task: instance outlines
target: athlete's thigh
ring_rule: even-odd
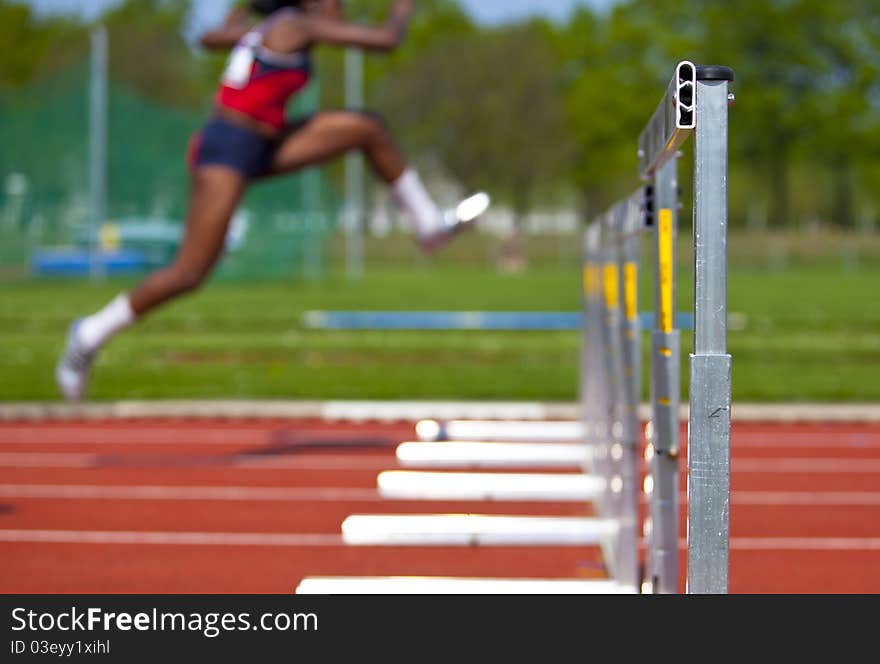
[[[339,110],[340,111],[323,111],[294,123],[290,126],[275,152],[268,175],[275,175],[293,171],[330,160],[362,145],[366,134],[379,123],[371,116],[363,112]]]
[[[192,176],[190,199],[183,238],[178,253],[177,261],[187,263],[210,264],[219,256],[222,251],[230,221],[241,199],[247,185],[247,177],[236,170],[223,166],[208,166],[199,167]]]

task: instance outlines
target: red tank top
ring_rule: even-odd
[[[278,19],[298,11],[292,8],[284,8],[272,14],[246,34],[233,49],[227,62],[216,101],[219,106],[237,111],[280,130],[286,123],[285,112],[288,100],[308,83],[311,72],[310,53],[306,50],[288,54],[281,54],[270,51],[262,45],[267,32]]]

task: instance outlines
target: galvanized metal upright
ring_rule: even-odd
[[[698,67],[696,91],[696,133],[694,151],[694,345],[691,357],[688,459],[688,562],[687,589],[688,593],[719,594],[728,592],[729,563],[731,372],[731,357],[727,352],[727,291],[728,127],[729,82],[733,80],[733,72],[727,67]]]
[[[621,549],[620,562],[620,581],[637,587],[641,584],[640,533],[640,427],[638,409],[641,391],[640,324],[638,312],[638,269],[640,234],[643,230],[636,196],[631,196],[617,207],[618,275],[621,298],[619,329],[622,367],[620,396],[622,400],[618,409],[619,434],[616,438],[616,453],[620,455],[620,472],[622,487],[619,540]]]
[[[90,36],[91,49],[90,68],[89,125],[89,170],[90,192],[89,204],[90,228],[89,254],[90,276],[94,279],[101,279],[106,276],[101,257],[100,230],[107,217],[107,115],[108,93],[108,58],[109,40],[106,28],[102,25],[93,29]]]
[[[655,173],[651,187],[652,204],[648,213],[653,217],[654,271],[654,328],[651,335],[651,404],[650,439],[645,453],[649,467],[649,506],[646,524],[646,580],[651,591],[665,594],[678,592],[679,484],[680,331],[675,328],[677,294],[676,263],[676,248],[679,196],[678,191],[677,157],[669,160]]]
[[[600,223],[594,222],[587,229],[584,235],[583,302],[584,323],[581,349],[581,383],[580,387],[584,441],[590,452],[591,466],[590,470],[606,480],[610,475],[607,459],[607,415],[610,404],[607,383],[603,327],[605,314],[603,300],[601,254],[602,232]],[[611,515],[610,492],[607,482],[597,506],[599,515],[604,518]]]
[[[346,194],[345,225],[345,236],[346,276],[351,281],[358,281],[363,277],[364,271],[365,198],[365,166],[363,156],[358,152],[349,152],[345,158],[345,190]],[[364,105],[364,82],[363,78],[364,62],[363,50],[350,48],[345,50],[345,103],[347,108],[354,110],[362,110]]]
[[[606,417],[608,434],[607,439],[607,451],[611,473],[609,481],[612,515],[619,525],[611,562],[615,579],[630,576],[631,554],[627,549],[632,544],[630,536],[631,524],[627,522],[627,509],[625,473],[623,417],[626,401],[625,361],[622,334],[621,279],[620,275],[621,249],[619,237],[622,216],[619,204],[602,217],[603,242],[602,251],[602,267],[605,312],[603,332],[604,336],[606,373],[608,380],[606,388],[610,396]]]

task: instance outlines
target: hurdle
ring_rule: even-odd
[[[579,459],[583,473],[569,477],[571,493],[596,504],[596,518],[465,514],[401,515],[391,514],[351,515],[341,524],[345,543],[360,546],[599,546],[611,582],[586,582],[573,592],[626,592],[677,593],[679,585],[679,422],[680,332],[676,326],[675,239],[677,233],[679,148],[694,135],[693,237],[694,241],[694,346],[690,358],[688,429],[687,593],[726,593],[728,584],[731,357],[727,352],[727,164],[729,85],[734,79],[733,70],[720,66],[698,67],[684,60],[678,64],[659,106],[639,138],[639,174],[645,184],[592,221],[584,233],[583,311],[580,395],[582,414],[580,442],[564,446],[590,450]],[[527,588],[535,579],[426,579],[418,577],[352,578],[303,579],[303,592],[407,592],[406,588],[456,589]],[[650,420],[646,429],[644,482],[640,468],[641,321],[638,312],[638,260],[641,239],[652,237],[654,260],[654,311],[651,333]],[[497,481],[473,473],[468,480],[456,476],[463,494],[484,499],[515,499],[508,477]],[[425,501],[449,495],[438,476],[383,476],[390,492],[406,496],[413,481],[421,482]],[[543,478],[535,474],[532,501],[547,499],[538,489]],[[643,520],[639,509],[643,494],[648,506]],[[456,445],[421,441],[410,445]],[[644,542],[644,565],[639,552]]]

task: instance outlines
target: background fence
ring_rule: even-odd
[[[207,115],[160,105],[115,82],[108,86],[106,97],[106,213],[97,220],[90,196],[93,190],[90,112],[94,105],[89,91],[94,75],[86,62],[79,62],[47,79],[0,95],[0,186],[1,271],[6,277],[89,274],[85,257],[93,241],[107,254],[106,267],[118,273],[144,271],[168,262],[178,244],[189,185],[185,150],[193,133],[199,130]],[[336,226],[341,196],[319,169],[253,186],[230,227],[226,255],[218,271],[219,278],[246,279],[298,276],[317,279],[324,268],[324,243]],[[315,93],[301,97],[290,113],[305,113],[315,107]]]

